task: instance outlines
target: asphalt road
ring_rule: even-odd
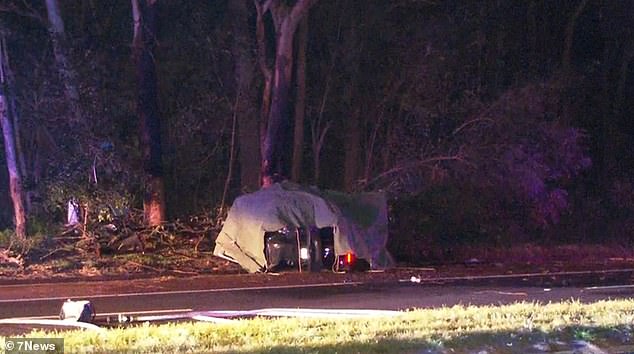
[[[434,279],[404,279],[398,282],[378,283],[363,283],[353,282],[336,284],[244,287],[240,288],[209,289],[200,284],[189,289],[182,285],[161,288],[148,286],[148,280],[125,282],[126,288],[93,283],[12,285],[0,286],[0,318],[57,316],[62,303],[67,298],[92,301],[98,315],[136,312],[157,313],[172,311],[249,310],[266,308],[363,309],[400,310],[415,308],[425,308],[463,304],[485,305],[494,304],[505,304],[521,301],[534,301],[545,302],[572,299],[589,302],[605,299],[626,298],[634,297],[633,270],[590,276],[583,274],[559,275],[556,279],[551,276],[516,276]],[[73,291],[63,291],[72,287]]]

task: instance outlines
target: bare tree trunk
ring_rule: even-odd
[[[233,175],[235,157],[236,143],[237,117],[238,105],[241,92],[239,87],[236,94],[235,105],[234,103],[232,122],[232,127],[230,145],[230,149],[229,164],[222,195],[219,211],[219,217],[223,217],[224,213],[225,204]]]
[[[160,121],[157,98],[157,86],[156,71],[154,59],[154,49],[156,41],[158,15],[157,0],[132,0],[134,25],[133,56],[135,62],[138,90],[137,110],[140,121],[140,137],[143,161],[144,176],[144,214],[146,223],[150,226],[155,226],[165,221],[165,199],[160,128]]]
[[[306,15],[311,6],[318,0],[298,0],[289,11],[280,0],[269,2],[273,8],[273,19],[276,24],[276,50],[275,65],[271,90],[271,103],[263,145],[263,155],[261,168],[262,174],[262,186],[267,187],[274,183],[276,174],[283,178],[288,175],[285,159],[286,151],[284,146],[291,146],[288,142],[290,123],[289,97],[293,63],[293,37],[299,23]]]
[[[20,117],[17,105],[15,91],[15,80],[9,60],[8,51],[6,46],[6,42],[3,38],[0,43],[0,56],[1,54],[0,62],[3,65],[2,72],[4,76],[5,84],[5,94],[9,115],[12,119],[12,124],[15,142],[15,149],[20,175],[23,180],[27,178],[26,160],[23,147],[20,131]],[[26,211],[28,213],[30,209],[30,199],[27,193],[24,196]]]
[[[300,182],[301,176],[303,155],[304,139],[305,105],[306,93],[306,52],[308,29],[308,20],[307,16],[300,23],[297,42],[296,83],[296,97],[294,115],[295,115],[294,124],[294,138],[291,179],[296,182]]]
[[[577,21],[579,17],[582,13],[589,1],[590,0],[581,0],[570,17],[566,26],[564,44],[564,48],[562,56],[562,69],[564,84],[564,89],[561,104],[561,122],[565,125],[571,125],[572,123],[571,105],[573,104],[573,100],[570,96],[573,89],[570,84],[573,82],[572,53],[572,47],[574,40],[574,34]]]
[[[344,144],[345,155],[344,160],[344,189],[349,192],[354,191],[356,182],[359,176],[359,170],[361,158],[361,141],[360,110],[357,108],[351,113],[346,121],[345,128],[346,132]]]
[[[324,145],[325,137],[331,125],[330,121],[326,122],[323,126],[320,118],[312,122],[311,130],[312,136],[313,164],[313,183],[318,186],[320,179],[321,153]]]
[[[326,135],[332,123],[330,120],[324,122],[324,113],[330,90],[331,73],[329,73],[327,77],[322,98],[317,116],[311,120],[311,135],[312,141],[313,163],[313,184],[318,185],[320,181],[320,169],[321,153],[324,143]]]
[[[365,163],[364,170],[364,181],[369,182],[372,174],[374,154],[374,149],[377,144],[378,137],[378,133],[383,124],[384,111],[384,107],[379,107],[379,111],[377,114],[376,122],[374,122],[374,126],[371,133],[366,145]]]
[[[15,233],[18,238],[24,240],[26,237],[26,213],[23,202],[23,194],[21,176],[18,167],[15,148],[14,129],[9,114],[10,111],[6,97],[6,85],[7,83],[5,73],[6,63],[4,59],[9,57],[5,51],[6,49],[4,38],[1,38],[2,43],[0,45],[2,52],[0,55],[0,119],[3,135],[5,154],[9,178],[9,193],[12,200],[14,212]]]
[[[585,8],[589,1],[590,0],[582,0],[575,9],[566,26],[564,46],[564,49],[562,57],[562,67],[565,74],[569,74],[571,70],[571,66],[572,46],[574,38],[574,32],[576,25],[577,20]]]
[[[282,32],[279,37],[278,42],[278,47],[276,53],[276,62],[274,70],[273,83],[271,90],[271,103],[266,133],[263,146],[264,150],[264,158],[262,162],[262,186],[270,186],[274,181],[273,175],[284,176],[283,163],[284,146],[290,146],[289,142],[279,141],[284,138],[290,126],[289,96],[292,70],[292,52],[293,34],[287,26],[283,26]]]
[[[602,158],[599,161],[603,164],[601,165],[602,181],[608,189],[614,180],[619,176],[618,149],[620,141],[620,132],[617,124],[618,120],[615,116],[614,107],[614,98],[612,69],[616,66],[617,44],[614,40],[605,40],[603,55],[601,79],[602,90],[601,109],[603,113],[601,124],[601,133],[602,137],[601,148],[601,154]]]
[[[16,236],[20,239],[26,239],[26,213],[23,202],[23,192],[21,179],[16,160],[15,143],[13,136],[13,128],[8,114],[7,103],[4,92],[0,92],[0,118],[2,127],[4,144],[7,166],[9,177],[10,196],[13,204],[15,228]]]
[[[622,52],[615,40],[607,47],[606,53],[604,58],[605,68],[602,76],[604,113],[603,118],[603,160],[603,180],[608,188],[611,184],[615,179],[625,176],[628,172],[623,169],[622,158],[624,152],[629,150],[628,139],[622,128],[625,121],[629,118],[626,112],[625,86],[628,79],[629,66],[634,56],[634,44],[631,40],[624,44]],[[620,62],[618,57],[622,55]]]
[[[265,3],[265,6],[260,4],[259,0],[253,0],[257,10],[256,25],[257,53],[258,64],[264,79],[261,102],[260,117],[260,135],[260,164],[264,159],[264,142],[267,130],[268,122],[268,117],[270,106],[272,79],[272,73],[267,61],[267,47],[266,32],[264,18],[265,13],[269,11],[270,3]],[[258,185],[262,182],[258,181]]]
[[[256,59],[252,53],[253,44],[250,40],[249,21],[249,13],[246,0],[237,0],[228,2],[229,10],[232,14],[234,37],[233,52],[235,63],[236,97],[237,102],[238,138],[238,159],[240,167],[240,184],[248,190],[254,190],[260,187],[260,129],[259,125],[260,117],[255,108],[257,104],[257,91],[253,81],[254,77],[254,64]]]
[[[63,21],[60,12],[59,5],[57,0],[45,0],[49,24],[49,31],[54,53],[56,66],[64,88],[64,92],[71,114],[71,121],[74,123],[82,122],[83,113],[80,104],[80,98],[77,83],[77,75],[73,67],[70,62],[68,52],[68,46],[66,39]]]
[[[345,105],[350,108],[346,115],[347,119],[344,122],[344,173],[343,184],[344,190],[351,192],[355,190],[359,178],[364,157],[362,151],[362,147],[363,125],[361,119],[362,108],[358,107],[354,104],[356,93],[360,59],[363,52],[363,44],[359,37],[358,28],[352,25],[348,25],[345,30],[345,36],[346,40],[342,58],[342,66],[346,66],[350,68],[342,94],[342,98]],[[351,10],[339,10],[338,12],[343,13],[350,11],[355,11],[353,6]],[[339,22],[342,23],[342,14]]]
[[[26,162],[20,131],[20,117],[15,96],[14,89],[13,91],[14,83],[9,79],[7,88],[8,94],[8,98],[9,106],[11,110],[12,124],[14,129],[15,145],[18,163],[20,174],[23,178],[27,178],[27,173]],[[30,204],[27,197],[27,210],[30,209],[29,206]]]
[[[626,104],[625,89],[627,81],[629,71],[630,71],[629,67],[631,63],[634,58],[634,41],[630,37],[624,47],[623,59],[619,68],[619,76],[618,83],[616,89],[615,100],[617,108],[618,115],[623,119],[624,105]]]

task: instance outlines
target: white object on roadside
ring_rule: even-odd
[[[301,248],[300,251],[300,258],[304,260],[310,259],[309,258],[309,253],[307,248]]]
[[[420,277],[412,276],[410,279],[411,282],[416,283],[421,283],[421,279]]]
[[[65,302],[64,302],[60,311],[60,319],[63,320],[80,322],[91,323],[94,319],[95,315],[95,311],[93,306],[91,302],[86,300],[80,301],[73,301],[69,299]]]
[[[71,226],[79,223],[79,206],[75,200],[70,200],[68,201],[67,214],[67,225]]]

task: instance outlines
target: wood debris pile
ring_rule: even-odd
[[[213,242],[220,228],[212,217],[206,215],[194,216],[185,221],[181,220],[150,227],[144,225],[141,210],[130,214],[124,219],[120,219],[107,223],[79,223],[71,226],[67,225],[54,236],[49,241],[45,247],[47,252],[40,255],[40,260],[44,260],[50,257],[57,258],[71,253],[89,257],[98,257],[104,254],[115,254],[136,252],[140,253],[149,252],[160,252],[165,250],[190,249],[194,252],[208,250],[213,247]]]
[[[9,249],[0,248],[0,265],[3,266],[12,266],[22,268],[24,265],[24,261],[21,255],[17,254],[15,254]]]

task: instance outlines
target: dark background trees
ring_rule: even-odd
[[[321,0],[304,4],[311,5],[297,22],[284,48],[279,47],[281,19],[302,2],[245,0],[168,2],[158,0],[158,29],[152,61],[155,66],[167,219],[216,211],[227,184],[229,200],[243,191],[259,188],[261,154],[282,158],[269,170],[304,183],[351,191],[384,189],[392,199],[394,252],[402,256],[422,245],[438,247],[464,242],[567,241],[607,239],[629,242],[634,226],[632,125],[628,117],[632,115],[632,3],[627,1],[438,1],[349,1]],[[94,202],[94,209],[139,208],[143,202],[143,148],[138,134],[137,87],[132,51],[132,10],[129,2],[57,1],[64,24],[63,42],[49,31],[45,2],[0,1],[0,8],[16,80],[16,97],[21,113],[19,136],[24,146],[26,202],[32,233],[63,221],[65,202],[75,195]],[[272,82],[280,48],[292,63],[284,68],[286,105],[275,108]],[[76,104],[65,75],[59,71],[59,42],[76,76],[70,75],[79,90]],[[12,227],[8,201],[0,198],[0,229]],[[284,117],[278,133],[266,129],[272,117]],[[0,191],[8,184],[4,159],[1,163]],[[77,106],[85,120],[80,130],[75,127]],[[227,180],[231,155],[236,166]],[[283,142],[278,148],[267,147],[267,143]]]

